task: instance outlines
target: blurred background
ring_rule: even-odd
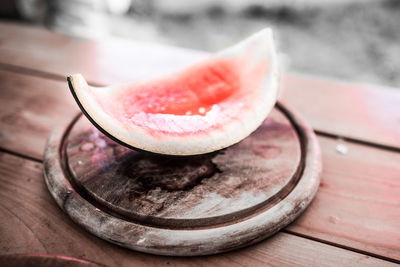
[[[400,0],[271,0],[267,1],[257,0],[242,1],[238,0],[200,0],[194,1],[174,0],[3,0],[0,9],[1,20],[17,21],[42,27],[76,38],[101,40],[112,38],[122,38],[163,43],[184,47],[214,52],[232,44],[254,32],[268,26],[272,27],[275,31],[279,49],[285,56],[289,71],[308,73],[357,82],[377,83],[400,88]]]

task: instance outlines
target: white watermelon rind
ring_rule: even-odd
[[[248,136],[258,128],[267,117],[273,108],[277,100],[279,83],[279,70],[272,31],[271,29],[264,29],[239,43],[216,54],[210,58],[227,57],[236,57],[242,55],[250,48],[254,51],[250,58],[246,58],[246,64],[250,64],[254,61],[266,59],[270,61],[269,70],[258,88],[249,88],[244,90],[251,90],[256,93],[254,99],[252,99],[251,108],[243,110],[243,113],[238,118],[215,129],[209,129],[197,132],[191,135],[175,135],[158,133],[156,137],[144,129],[133,124],[129,130],[117,120],[104,111],[101,106],[94,98],[91,92],[95,90],[97,94],[106,97],[118,90],[119,86],[101,87],[93,87],[89,86],[84,78],[81,74],[75,74],[68,77],[69,87],[76,101],[83,112],[86,116],[98,129],[118,143],[128,147],[160,154],[175,155],[181,156],[203,154],[213,152],[227,147],[239,142]],[[242,66],[245,71],[247,66]]]

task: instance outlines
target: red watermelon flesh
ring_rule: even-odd
[[[113,86],[102,88],[98,88],[87,86],[82,77],[75,76],[75,82],[70,83],[72,92],[86,115],[94,122],[97,127],[123,144],[158,153],[178,155],[186,155],[206,153],[225,147],[239,141],[248,135],[260,125],[272,108],[277,96],[277,81],[278,77],[274,53],[270,38],[261,35],[250,41],[245,41],[209,59],[194,65],[179,72],[156,79],[119,86]]]

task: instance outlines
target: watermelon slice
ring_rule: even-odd
[[[216,54],[205,60],[183,70],[156,79],[106,87],[90,87],[81,74],[75,74],[68,77],[69,86],[74,97],[83,112],[96,127],[114,140],[125,146],[161,154],[178,155],[192,155],[208,153],[225,148],[240,141],[257,129],[266,118],[276,103],[279,79],[276,55],[271,29],[264,29],[241,42]]]

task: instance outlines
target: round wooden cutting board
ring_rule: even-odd
[[[282,104],[278,104],[267,120],[252,134],[241,142],[226,149],[210,154],[187,157],[164,156],[130,150],[116,143],[101,133],[80,113],[68,126],[54,132],[50,137],[45,152],[44,175],[47,186],[59,206],[78,224],[98,237],[127,248],[154,254],[187,256],[212,254],[239,248],[259,241],[273,234],[293,221],[308,206],[318,189],[321,170],[321,161],[318,142],[312,129],[294,113]]]

